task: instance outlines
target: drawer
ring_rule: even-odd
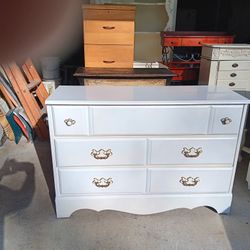
[[[133,66],[134,51],[134,47],[129,45],[84,45],[85,55],[85,67],[94,67],[115,68],[132,68]]]
[[[88,109],[87,107],[83,107],[71,106],[72,107],[64,106],[53,106],[52,110],[53,118],[54,129],[54,133],[56,136],[75,135],[87,135],[89,134],[88,117]]]
[[[143,165],[146,160],[146,139],[122,139],[118,138],[114,139],[56,139],[55,142],[57,167],[92,165]]]
[[[163,41],[163,45],[161,46],[181,46],[182,44],[182,39],[180,38],[164,38]]]
[[[126,21],[133,21],[135,20],[135,7],[130,6],[128,10],[124,9],[83,9],[83,19],[86,20],[107,20]],[[131,7],[134,8],[134,9],[131,9]]]
[[[218,105],[213,107],[213,122],[211,134],[237,134],[239,130],[243,108],[243,106],[241,105],[237,105],[225,106],[221,105],[221,106]]]
[[[222,168],[216,169],[188,169],[184,168],[176,169],[149,169],[150,177],[150,192],[153,193],[228,193],[230,189],[230,185],[232,176],[232,169]]]
[[[207,38],[202,38],[201,40],[201,44],[214,44],[221,43],[221,39],[222,39],[224,38],[216,37],[205,37]]]
[[[149,139],[151,150],[149,158],[149,164],[155,165],[162,164],[215,164],[228,164],[232,165],[234,160],[235,148],[236,150],[237,137],[214,137],[187,137],[183,138],[181,137],[154,139]]]
[[[130,169],[118,169],[102,168],[100,169],[79,169],[69,170],[67,169],[59,170],[59,180],[60,190],[61,194],[74,194],[97,193],[144,193],[146,189],[146,169],[140,169],[136,168]]]
[[[87,44],[114,44],[133,45],[134,41],[134,22],[130,21],[111,21],[107,20],[103,21],[97,21],[87,20],[85,21],[84,22],[84,43]]]
[[[219,64],[219,71],[224,70],[232,70],[236,72],[238,70],[246,70],[250,71],[250,61],[220,61]]]
[[[182,41],[182,46],[202,46],[202,42],[204,41],[200,38],[183,38]]]
[[[229,44],[234,42],[234,36],[231,36],[227,37],[222,37],[219,39],[219,43],[225,44],[224,43],[226,44],[229,43]]]
[[[228,87],[233,90],[246,90],[250,88],[250,81],[248,80],[237,80],[233,79],[231,80],[218,80],[217,83],[218,86]]]
[[[243,71],[234,70],[230,71],[219,71],[218,74],[217,79],[220,80],[228,80],[232,81],[237,80],[248,80],[250,77],[250,71]]]
[[[97,135],[141,135],[150,134],[154,135],[173,134],[206,134],[208,129],[208,124],[210,113],[210,106],[204,106],[178,106],[156,107],[149,106],[137,107],[124,107],[120,106],[110,107],[95,107],[91,108],[91,112],[93,128],[92,134]]]

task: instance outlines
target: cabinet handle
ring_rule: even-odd
[[[231,73],[230,76],[232,77],[236,77],[238,75],[235,73]]]
[[[228,86],[232,87],[236,85],[234,82],[232,82],[228,84],[230,85]]]
[[[236,63],[232,64],[233,69],[234,68],[237,68],[239,65]]]
[[[199,178],[200,177],[194,177],[196,178],[190,177],[181,177],[180,181],[179,182],[184,186],[190,186],[188,187],[192,186],[196,186],[199,181],[200,181]]]
[[[181,153],[186,157],[189,158],[196,158],[203,152],[201,147],[200,147],[196,149],[193,147],[189,148],[189,149],[185,147],[184,147]]]
[[[65,118],[64,122],[67,126],[71,126],[75,124],[76,122],[76,121],[70,118],[66,119]]]
[[[99,178],[94,178],[92,182],[96,187],[101,188],[106,188],[110,186],[113,182],[112,178],[110,178],[106,179],[102,177],[103,178],[97,179]]]
[[[102,149],[98,150],[92,149],[91,153],[89,154],[92,156],[96,159],[99,160],[105,160],[109,158],[113,153],[112,153],[111,149],[106,150]]]
[[[223,117],[225,118],[221,118],[220,120],[223,125],[226,125],[232,122],[232,121],[233,120],[228,117]]]
[[[109,61],[107,60],[103,60],[103,63],[109,64],[114,63],[116,62],[113,60]]]
[[[101,28],[108,30],[112,30],[116,28],[113,26],[104,26]]]

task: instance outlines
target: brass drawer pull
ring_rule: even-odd
[[[184,147],[181,153],[186,157],[189,158],[195,158],[199,156],[202,152],[202,148],[200,147],[196,149],[193,147],[189,148],[189,149],[185,147]]]
[[[200,181],[199,178],[200,177],[194,177],[196,178],[190,177],[181,177],[180,181],[179,181],[183,186],[187,186],[191,187],[192,186],[196,186],[199,181]]]
[[[234,82],[232,82],[228,84],[230,85],[228,86],[232,87],[236,85]]]
[[[106,188],[110,186],[113,182],[112,178],[108,178],[108,179],[103,178],[97,179],[99,178],[94,178],[92,182],[94,184],[95,184],[96,187],[101,188]]]
[[[221,118],[220,120],[223,125],[226,125],[232,122],[232,121],[233,120],[228,117],[223,117],[225,118]]]
[[[98,150],[92,149],[91,153],[91,157],[92,155],[95,159],[100,160],[105,160],[109,158],[112,154],[112,153],[111,149],[106,150],[102,149]]]
[[[103,63],[109,64],[114,63],[116,62],[114,60],[106,61],[108,60],[103,60]]]
[[[112,30],[116,28],[113,26],[104,26],[101,28],[108,30]]]
[[[231,73],[230,76],[232,77],[236,77],[238,75],[235,73]]]
[[[66,119],[65,118],[64,122],[67,126],[71,126],[75,124],[76,122],[76,121],[70,118]]]
[[[232,64],[233,69],[234,68],[237,68],[239,65],[236,63]]]

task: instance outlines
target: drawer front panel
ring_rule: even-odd
[[[134,41],[134,22],[130,21],[127,22],[123,21],[86,21],[88,20],[84,21],[84,43],[87,44],[116,44],[133,45]]]
[[[182,45],[183,46],[201,46],[203,41],[202,40],[201,38],[185,38],[184,40],[183,38]]]
[[[146,139],[120,139],[115,139],[55,139],[55,146],[57,154],[56,159],[58,167],[93,165],[142,165],[145,163],[146,155]]]
[[[221,105],[223,106],[214,106],[213,108],[214,112],[212,130],[211,134],[237,134],[239,130],[243,108],[243,106],[242,105],[234,106],[236,105],[229,106],[225,106]]]
[[[146,189],[146,169],[140,169],[136,168],[130,169],[115,169],[104,168],[100,169],[85,169],[63,170],[59,170],[59,174],[60,190],[61,194],[74,194],[97,193],[144,193]]]
[[[132,68],[133,66],[134,51],[134,47],[129,45],[84,45],[85,51],[85,67],[94,67],[115,68]]]
[[[164,38],[163,42],[163,46],[181,46],[182,44],[182,39],[180,38],[175,38],[167,37],[169,38]]]
[[[89,134],[88,119],[88,108],[86,107],[78,107],[58,106],[54,106],[52,109],[53,114],[54,132],[56,136],[65,135],[87,135]]]
[[[231,70],[235,71],[240,70],[246,70],[250,71],[250,61],[223,61],[219,62],[219,71],[224,70]]]
[[[248,80],[250,77],[250,71],[239,71],[233,70],[231,71],[220,71],[219,70],[217,79],[220,80],[231,80],[229,81],[238,80]]]
[[[232,174],[232,169],[212,169],[214,170],[206,169],[177,169],[150,169],[150,192],[153,193],[225,193],[229,192]]]
[[[83,19],[88,20],[107,20],[126,21],[133,21],[135,18],[135,11],[133,10],[123,10],[105,9],[84,9],[83,12]]]
[[[248,89],[248,86],[250,89],[250,81],[248,80],[237,80],[233,79],[231,80],[218,80],[217,83],[218,86],[227,87],[233,90],[244,90]]]
[[[149,164],[155,164],[153,165],[162,164],[232,164],[233,163],[237,139],[236,137],[224,138],[205,138],[207,137],[199,138],[192,138],[194,137],[186,138],[178,138],[154,139],[150,139],[151,145],[151,156],[149,160]]]
[[[150,134],[154,135],[171,134],[184,134],[188,133],[193,134],[203,134],[207,133],[208,124],[210,112],[210,106],[200,106],[192,107],[184,106],[154,107],[148,106],[146,107],[95,107],[91,108],[93,120],[93,135],[137,135]]]

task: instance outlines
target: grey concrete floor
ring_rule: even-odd
[[[51,160],[49,142],[43,142],[27,143],[23,140],[17,145],[8,141],[0,150],[0,250],[30,249],[39,250],[51,250],[58,249],[62,250],[99,249],[129,249],[133,250],[140,249],[183,249],[187,250],[206,249],[227,249],[246,250],[250,249],[250,190],[248,191],[245,179],[249,157],[245,154],[238,167],[234,189],[234,196],[231,215],[220,215],[204,207],[196,208],[192,210],[184,209],[178,209],[153,215],[141,216],[113,211],[107,211],[97,212],[89,210],[82,210],[75,212],[69,219],[56,219],[50,195],[54,193],[49,191],[53,185],[51,171]]]

